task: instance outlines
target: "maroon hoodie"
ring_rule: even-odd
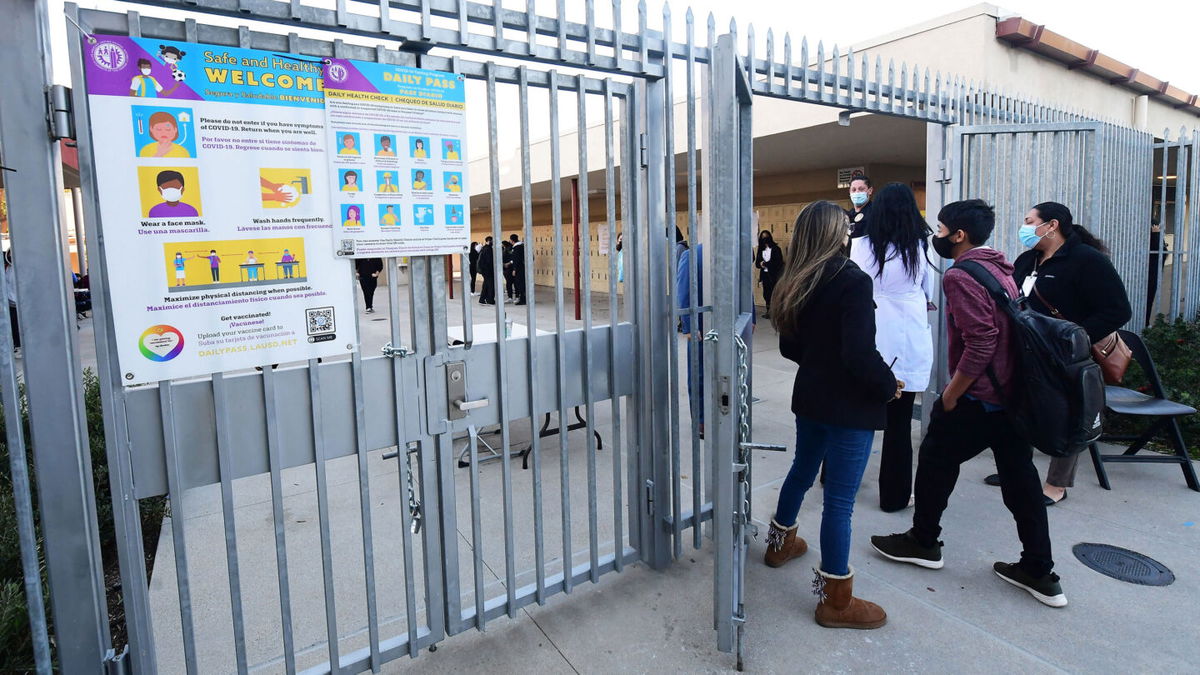
[[[968,395],[988,403],[1003,405],[1003,397],[998,394],[987,374],[987,366],[991,364],[1000,383],[1007,391],[1016,363],[1016,345],[1013,341],[1010,319],[999,309],[985,288],[965,271],[952,267],[944,274],[943,285],[946,300],[949,368],[952,377],[958,370],[976,379],[967,391]],[[1017,289],[1012,276],[1013,267],[999,251],[985,246],[969,250],[955,260],[955,266],[966,260],[977,262],[994,275],[1013,298],[1018,297]]]

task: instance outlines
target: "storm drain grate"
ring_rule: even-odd
[[[1073,546],[1073,553],[1084,565],[1100,573],[1118,580],[1141,585],[1156,586],[1165,586],[1175,582],[1175,576],[1166,566],[1147,556],[1130,550],[1107,544],[1080,543]]]

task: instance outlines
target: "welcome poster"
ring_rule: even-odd
[[[130,385],[348,353],[357,345],[350,271],[332,247],[321,64],[272,52],[103,35],[95,44],[83,44],[102,231],[105,242],[118,356],[125,384]]]
[[[470,240],[469,209],[465,155],[465,89],[463,76],[445,72],[341,59],[328,59],[324,68],[327,154],[329,163],[328,188],[333,200],[334,237],[338,254],[349,257],[411,256],[465,252]]]

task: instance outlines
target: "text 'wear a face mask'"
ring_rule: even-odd
[[[179,188],[163,188],[161,191],[161,195],[166,202],[174,203],[180,201],[182,197],[182,190]]]
[[[855,206],[861,206],[865,204],[868,200],[869,196],[866,192],[854,192],[850,194],[850,198],[852,202]]]

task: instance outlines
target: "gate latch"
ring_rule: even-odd
[[[451,420],[464,419],[470,410],[486,407],[490,404],[490,399],[484,398],[470,401],[466,399],[466,385],[465,362],[460,361],[446,363],[447,418]]]
[[[384,356],[392,358],[403,358],[414,353],[402,345],[398,347],[393,347],[392,343],[388,342],[381,348],[381,352]]]

